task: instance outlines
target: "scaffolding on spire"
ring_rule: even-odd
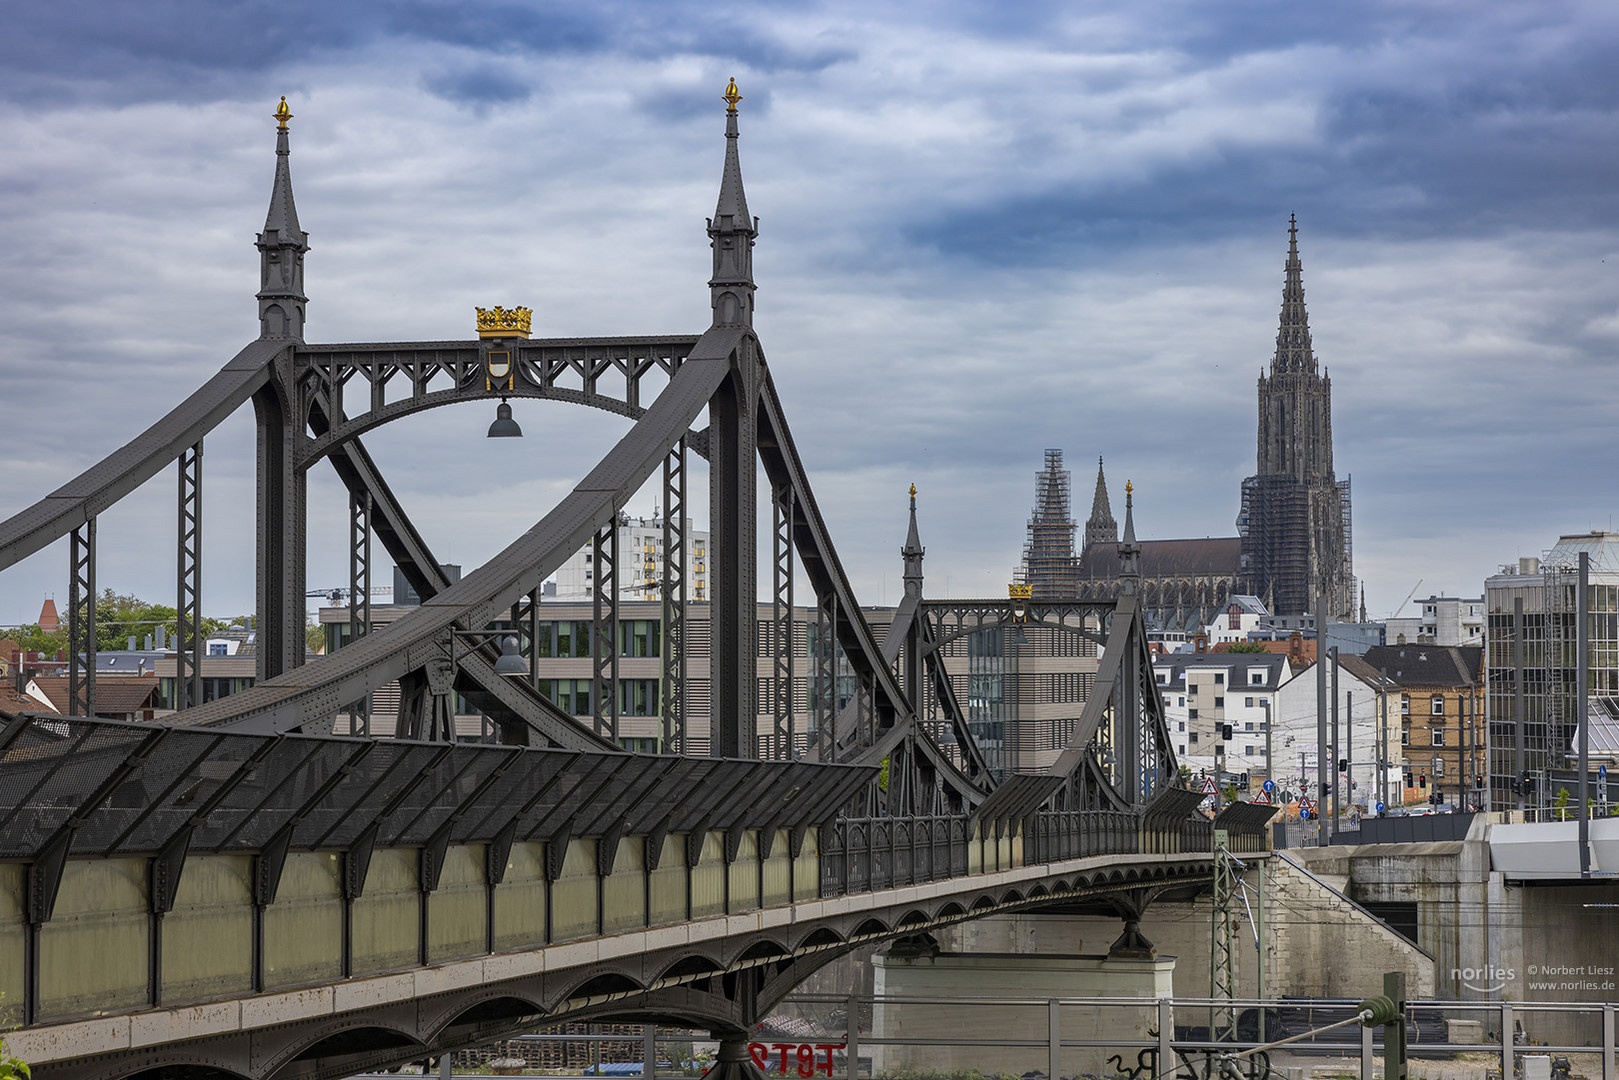
[[[1045,468],[1036,475],[1035,505],[1028,523],[1028,531],[1021,568],[1016,576],[1019,583],[1031,587],[1031,599],[1038,601],[1076,599],[1080,591],[1080,563],[1073,548],[1077,526],[1071,517],[1071,474],[1063,468],[1063,452],[1059,449],[1046,449]]]

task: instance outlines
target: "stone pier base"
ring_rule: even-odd
[[[883,1003],[877,1007],[872,1034],[879,1039],[906,1039],[906,1045],[874,1045],[870,1048],[874,1070],[964,1070],[1017,1075],[1049,1071],[1049,1036],[1053,1021],[1050,999],[1097,997],[1141,999],[1141,1006],[1061,1006],[1055,1021],[1061,1040],[1152,1040],[1158,1027],[1157,998],[1171,997],[1175,957],[1124,958],[1090,955],[982,953],[875,955],[875,994],[950,1000],[939,1003]],[[1106,1060],[1117,1053],[1128,1069],[1137,1065],[1137,1049],[1114,1046],[1069,1047],[1062,1051],[1060,1077],[1074,1077],[1084,1073],[1110,1075],[1119,1071]],[[952,1044],[964,1040],[1023,1040],[1037,1045],[989,1047]],[[1037,1003],[997,1004],[995,999],[1037,999]]]

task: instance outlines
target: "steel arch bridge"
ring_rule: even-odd
[[[13,1042],[46,1054],[40,1076],[335,1076],[571,1016],[667,1018],[705,1025],[732,1041],[819,963],[865,944],[995,912],[1085,900],[1133,921],[1154,895],[1207,882],[1211,831],[1178,781],[1130,572],[1135,540],[1127,518],[1124,597],[1104,605],[925,600],[913,494],[903,600],[881,641],[865,619],[820,512],[752,320],[756,229],[742,188],[734,82],[728,90],[725,164],[711,236],[711,327],[697,335],[530,340],[526,310],[481,312],[479,339],[316,345],[303,341],[305,234],[293,203],[287,108],[281,103],[271,206],[261,235],[260,337],[125,447],[0,525],[0,571],[65,536],[70,541],[69,716],[0,713],[0,967],[0,992],[21,1011]],[[442,404],[538,397],[617,413],[634,426],[535,526],[461,580],[451,583],[362,443],[371,429]],[[97,517],[168,468],[178,473],[176,714],[138,726],[96,719]],[[941,662],[939,644],[967,627],[1032,620],[1092,635],[1106,648],[1096,684],[1066,750],[1045,774],[997,776],[986,766]],[[250,404],[257,422],[257,684],[211,702],[200,694],[203,441],[223,420]],[[618,512],[655,476],[662,485],[662,755],[628,754],[617,743]],[[539,584],[586,544],[595,553],[592,722],[584,726],[538,692]],[[325,460],[349,492],[352,641],[331,655],[305,660],[306,476]],[[709,461],[712,672],[706,755],[686,725],[687,463],[693,453]],[[773,731],[757,731],[757,641],[771,642],[776,688],[791,687],[799,662],[823,693],[808,749],[795,755],[790,690],[772,694]],[[384,629],[367,634],[373,541],[400,567],[422,604]],[[383,737],[338,735],[334,721],[396,681],[402,690],[397,729]],[[809,583],[824,643],[806,658],[793,620],[795,578]],[[451,704],[458,693],[495,721],[489,742],[457,741]],[[772,626],[759,626],[759,528],[770,530]],[[1220,823],[1251,850],[1263,849],[1260,816],[1237,813]],[[508,633],[520,639],[527,678],[498,674]],[[854,673],[854,696],[835,710],[837,666]],[[112,952],[88,974],[79,970],[98,941]],[[770,522],[755,520],[761,476],[770,497]]]

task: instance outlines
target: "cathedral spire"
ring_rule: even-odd
[[[925,551],[920,541],[916,513],[916,487],[913,483],[910,487],[910,509],[909,528],[905,544],[901,551],[904,563],[904,586],[906,594],[920,597],[923,583],[922,562]]]
[[[1111,512],[1103,466],[1103,460],[1099,455],[1098,462],[1098,472],[1090,517],[1086,523],[1083,541],[1083,549],[1089,549],[1097,543],[1118,543],[1118,525]]]
[[[707,228],[713,250],[713,272],[710,284],[714,325],[752,325],[755,287],[752,272],[752,250],[757,234],[757,221],[749,215],[741,173],[737,141],[739,137],[737,104],[742,98],[733,77],[722,95],[727,104],[726,152],[721,185],[715,213]]]
[[[303,291],[303,258],[309,247],[307,234],[301,230],[292,191],[288,123],[292,116],[284,95],[273,115],[278,122],[276,167],[271,199],[263,232],[258,236],[256,244],[261,253],[261,288],[258,294],[261,337],[303,340],[306,297]]]
[[[1302,279],[1302,270],[1298,249],[1296,216],[1290,214],[1289,229],[1289,250],[1285,270],[1280,321],[1272,367],[1272,374],[1284,372],[1315,372],[1316,362],[1313,353]]]

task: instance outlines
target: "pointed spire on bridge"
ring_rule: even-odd
[[[255,243],[261,253],[261,288],[257,295],[262,338],[303,339],[306,298],[303,292],[303,257],[309,248],[307,235],[299,225],[290,176],[288,122],[292,115],[284,96],[272,116],[278,121],[276,171],[264,230]]]
[[[1126,511],[1123,535],[1118,547],[1121,564],[1120,574],[1122,591],[1129,593],[1137,592],[1139,588],[1140,568],[1140,547],[1137,541],[1133,519],[1133,483],[1126,481]]]
[[[909,528],[905,544],[901,552],[904,562],[904,587],[907,595],[912,595],[921,596],[923,580],[922,562],[925,551],[920,541],[916,515],[916,487],[913,483],[910,487],[910,509]]]
[[[752,325],[755,286],[752,271],[752,250],[757,234],[757,221],[749,215],[741,173],[737,141],[739,137],[737,104],[742,97],[733,77],[722,95],[727,104],[726,152],[720,190],[714,217],[709,220],[707,230],[713,250],[713,271],[710,286],[714,325]]]

